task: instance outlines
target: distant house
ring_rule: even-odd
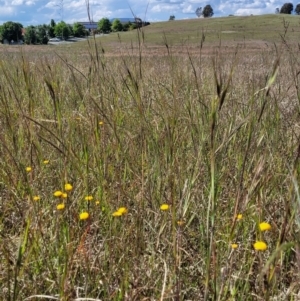
[[[95,22],[78,22],[78,23],[83,25],[85,28],[85,29],[90,31],[97,30],[97,24],[99,23]]]
[[[134,24],[135,23],[138,27],[145,26],[151,24],[148,22],[142,21],[142,19],[138,18],[114,18],[110,19],[110,21],[112,24],[115,19],[121,20],[119,21],[123,24],[126,24],[130,22]],[[83,25],[84,26],[86,30],[92,31],[97,30],[98,24],[98,22],[94,22],[90,21],[92,22],[78,22],[78,23]]]

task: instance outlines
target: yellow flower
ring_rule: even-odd
[[[33,200],[35,201],[39,201],[40,200],[40,196],[33,196]]]
[[[265,251],[267,248],[267,244],[265,242],[261,241],[256,241],[253,245],[254,249],[260,251]]]
[[[61,197],[63,198],[67,198],[68,196],[68,194],[64,192],[65,193],[62,193]]]
[[[59,203],[61,204],[58,204],[56,208],[58,209],[56,210],[63,210],[65,208],[65,204],[63,203]]]
[[[119,207],[121,208],[117,208],[119,209],[113,213],[113,216],[117,217],[115,216],[121,216],[127,213],[128,211],[126,207]]]
[[[271,225],[270,224],[266,222],[263,222],[259,224],[259,227],[260,231],[266,231],[271,230]]]
[[[127,211],[128,211],[126,207],[121,207],[118,209],[118,213],[119,211],[122,215],[127,213]]]
[[[168,210],[170,206],[167,204],[162,204],[160,207],[161,210],[164,211]]]
[[[115,218],[116,217],[122,216],[122,213],[118,211],[116,211],[112,214]]]
[[[66,183],[64,187],[66,191],[71,191],[73,188],[71,184],[67,183]]]
[[[95,204],[98,205],[100,204],[100,201],[95,201]]]
[[[26,167],[26,171],[29,172],[33,171],[32,170],[32,168],[30,167]]]
[[[89,213],[87,212],[83,212],[79,215],[79,219],[81,220],[85,220],[89,218]]]
[[[236,220],[240,220],[244,217],[243,216],[242,214],[238,214],[236,218],[238,219]]]
[[[85,197],[85,200],[88,201],[92,201],[93,200],[93,196],[89,195]]]
[[[232,249],[237,249],[238,248],[238,244],[234,243],[231,244]]]
[[[49,164],[49,160],[45,160],[44,159],[43,164],[47,165],[45,164]]]
[[[53,195],[56,197],[61,197],[63,193],[64,192],[57,190],[59,191],[55,191]]]
[[[101,121],[100,120],[99,125],[103,125],[104,123],[105,122]]]

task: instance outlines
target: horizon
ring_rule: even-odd
[[[225,17],[230,15],[239,16],[256,15],[275,14],[275,9],[280,8],[285,2],[274,0],[269,0],[262,3],[258,0],[220,0],[206,1],[188,0],[184,1],[174,0],[151,0],[141,3],[140,0],[129,0],[125,3],[118,0],[102,0],[101,4],[95,0],[90,1],[82,0],[77,1],[71,0],[15,0],[11,1],[5,0],[0,0],[0,25],[9,21],[21,23],[25,27],[32,25],[50,24],[51,18],[57,23],[61,21],[71,24],[78,22],[89,22],[87,3],[89,4],[90,19],[97,22],[104,17],[109,19],[116,18],[123,18],[138,17],[145,21],[152,23],[164,21],[168,21],[170,16],[174,15],[176,20],[192,19],[197,18],[195,11],[199,7],[205,7],[208,3],[212,6],[214,13],[214,17]]]

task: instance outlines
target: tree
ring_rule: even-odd
[[[73,27],[69,24],[67,24],[67,25],[69,29],[69,36],[70,36],[74,34],[73,31]]]
[[[277,7],[275,10],[275,14],[279,14],[280,13],[280,9]]]
[[[10,43],[12,41],[17,41],[22,40],[22,31],[23,25],[19,23],[11,22],[13,21],[8,21],[1,26],[0,31],[1,38],[2,42],[5,40],[6,40]]]
[[[175,16],[174,15],[170,15],[169,20],[170,21],[171,21],[175,20]]]
[[[56,22],[52,19],[51,18],[50,25],[50,26],[54,28],[56,26]]]
[[[111,23],[108,18],[102,18],[98,23],[98,30],[104,33],[107,33],[111,31]]]
[[[37,40],[36,30],[34,26],[28,26],[26,29],[24,37],[25,41],[23,41],[27,44],[36,44]]]
[[[49,40],[48,35],[47,37],[47,33],[49,30],[49,26],[45,24],[41,25],[38,25],[36,28],[37,43],[42,44],[47,44]]]
[[[119,19],[114,19],[114,20],[111,26],[112,31],[119,32],[117,31],[121,31],[123,30],[123,26]]]
[[[206,5],[202,11],[202,14],[204,18],[211,17],[212,17],[214,13],[212,8],[211,5]]]
[[[59,23],[55,25],[54,32],[56,36],[59,36],[63,38],[64,39],[68,39],[68,38],[70,35],[71,34],[69,26],[63,21],[59,22]]]
[[[54,29],[55,29],[56,24],[54,20],[52,19],[51,18],[50,25],[48,28],[48,36],[51,38],[55,37]]]
[[[81,37],[87,35],[87,32],[84,26],[80,23],[77,22],[73,24],[73,33],[75,37]]]
[[[300,3],[296,5],[295,10],[295,14],[300,15]]]
[[[280,10],[281,15],[282,14],[291,14],[293,10],[293,4],[291,3],[284,3]]]
[[[136,24],[129,21],[129,22],[123,25],[123,31],[128,31],[129,29],[129,31],[133,30],[137,28]]]
[[[202,7],[198,7],[195,12],[198,18],[202,15]]]

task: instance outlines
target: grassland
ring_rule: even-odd
[[[299,263],[299,214],[300,204],[299,185],[300,131],[299,80],[298,17],[274,15],[166,22],[154,24],[139,31],[112,35],[69,46],[1,46],[0,61],[0,240],[0,295],[3,300],[176,300],[300,300]]]

